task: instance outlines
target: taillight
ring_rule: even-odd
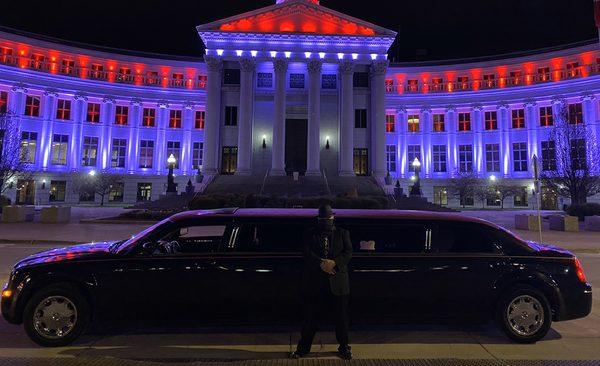
[[[578,278],[581,282],[586,283],[587,281],[582,265],[578,258],[574,258],[574,261],[576,274]]]

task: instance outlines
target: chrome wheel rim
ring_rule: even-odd
[[[77,321],[77,310],[73,302],[67,298],[62,296],[50,296],[40,302],[35,309],[33,320],[35,329],[38,334],[48,339],[61,339],[68,335],[73,329]]]
[[[534,334],[544,325],[544,309],[539,300],[534,297],[527,295],[521,295],[512,300],[507,309],[506,316],[511,329],[517,334],[523,336],[529,336]]]

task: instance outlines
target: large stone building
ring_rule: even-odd
[[[13,112],[18,124],[23,158],[35,173],[32,180],[13,181],[7,195],[19,203],[78,202],[92,199],[70,189],[74,176],[92,171],[106,171],[124,175],[124,185],[112,187],[110,202],[133,202],[157,197],[166,190],[167,158],[172,154],[177,160],[175,172],[180,188],[201,169],[208,183],[216,175],[279,176],[298,172],[302,175],[338,177],[375,176],[382,185],[388,173],[406,189],[411,183],[414,158],[421,160],[423,193],[438,204],[458,205],[447,193],[447,179],[460,172],[472,171],[479,176],[509,179],[523,187],[523,194],[516,196],[508,206],[528,206],[532,180],[531,158],[554,153],[548,135],[561,105],[567,104],[572,117],[590,126],[594,134],[599,133],[598,117],[600,85],[600,53],[596,42],[482,59],[390,64],[386,53],[396,37],[394,32],[326,8],[316,0],[278,0],[275,5],[197,27],[198,32],[207,49],[204,58],[192,59],[79,45],[11,31],[0,31],[0,108]],[[544,207],[553,208],[560,204],[554,193],[544,189]]]

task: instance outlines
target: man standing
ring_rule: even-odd
[[[303,257],[305,262],[301,290],[306,312],[301,333],[301,338],[295,352],[291,354],[291,358],[301,358],[309,353],[319,324],[320,317],[331,314],[335,321],[335,327],[336,337],[339,344],[338,353],[342,359],[350,360],[352,356],[348,333],[348,306],[349,288],[348,267],[352,254],[352,246],[349,231],[334,226],[334,215],[331,207],[327,205],[319,207],[316,228],[311,228],[304,233],[303,240]]]

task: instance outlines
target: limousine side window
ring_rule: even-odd
[[[240,252],[301,252],[303,232],[308,228],[308,225],[295,223],[281,222],[262,222],[258,223],[244,223],[240,225],[238,230],[235,251]]]
[[[169,254],[182,254],[205,253],[215,252],[219,250],[226,227],[225,225],[184,225],[176,227],[158,240],[158,246],[168,244],[174,247],[174,253]],[[157,255],[165,254],[159,251]]]
[[[355,252],[364,253],[374,252],[377,253],[421,253],[425,250],[426,229],[423,225],[413,224],[389,224],[365,223],[361,224],[344,225],[343,227],[349,230],[353,246]]]
[[[454,222],[448,223],[439,223],[437,230],[433,230],[432,239],[431,251],[435,253],[497,253],[501,252],[501,247],[497,238],[493,235],[484,227],[480,225],[468,223],[458,223]]]

